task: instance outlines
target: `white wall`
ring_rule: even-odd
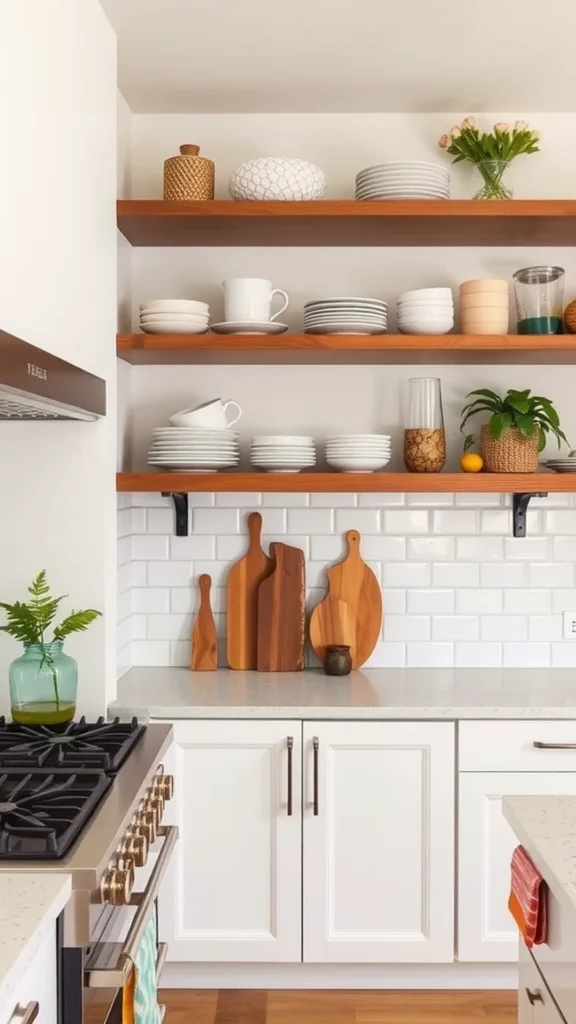
[[[0,327],[77,364],[107,380],[108,417],[97,423],[0,423],[0,598],[7,600],[22,598],[33,575],[45,567],[55,592],[70,594],[65,607],[96,607],[106,615],[86,633],[70,640],[66,647],[79,661],[79,709],[88,714],[102,713],[114,679],[115,641],[115,417],[116,232],[114,206],[116,183],[116,38],[97,0],[62,0],[48,5],[44,0],[10,0],[0,6],[0,116],[3,156],[0,167]],[[7,669],[19,646],[5,637],[0,643],[1,711],[8,710]]]

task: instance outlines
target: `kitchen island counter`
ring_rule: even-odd
[[[0,870],[0,1008],[4,1011],[10,1004],[11,996],[30,965],[36,952],[50,931],[56,927],[56,920],[68,901],[71,891],[71,878],[68,874],[4,872]]]

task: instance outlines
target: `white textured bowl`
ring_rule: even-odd
[[[433,299],[443,302],[453,302],[452,290],[447,287],[439,287],[437,288],[430,288],[411,290],[401,294],[397,298],[397,302],[402,302],[416,300],[429,300]]]
[[[448,333],[454,326],[454,321],[413,321],[405,323],[398,323],[399,332],[403,334],[420,335],[440,335]]]
[[[390,460],[384,457],[359,457],[355,456],[343,457],[337,457],[329,456],[326,460],[328,465],[345,472],[373,472],[385,467]]]
[[[299,159],[282,157],[262,157],[242,164],[232,172],[229,181],[229,191],[232,198],[240,200],[273,200],[296,201],[318,199],[324,195],[326,184],[325,175],[316,165]]]

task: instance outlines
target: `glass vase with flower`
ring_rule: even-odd
[[[482,179],[482,185],[472,198],[480,200],[487,199],[512,199],[512,191],[503,179],[510,165],[518,156],[538,152],[539,133],[529,127],[525,121],[517,120],[512,128],[507,122],[497,122],[491,132],[480,132],[474,117],[469,116],[459,125],[453,126],[448,134],[441,135],[438,145],[453,157],[453,163],[467,161],[475,166]]]

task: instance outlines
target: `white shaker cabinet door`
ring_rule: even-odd
[[[519,841],[502,814],[502,796],[507,795],[576,795],[576,773],[566,772],[473,772],[459,774],[458,911],[458,960],[472,962],[516,962],[518,957],[518,930],[507,906],[510,887],[510,864],[512,853]]]
[[[174,771],[175,796],[167,806],[166,820],[179,826],[180,836],[160,902],[160,937],[169,943],[169,961],[257,962],[301,961],[301,721],[176,721],[173,747],[165,769]],[[291,803],[289,807],[288,788],[291,782]]]
[[[391,722],[387,723],[349,722],[312,722],[304,724],[304,961],[311,962],[447,962],[453,961],[454,871],[454,726],[450,723]]]
[[[20,1024],[26,1010],[30,1004],[39,1004],[35,1024],[58,1024],[57,985],[56,923],[32,954],[24,975],[14,990],[8,997],[5,1004],[0,1007],[0,1024]]]

